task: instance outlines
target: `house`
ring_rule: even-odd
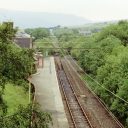
[[[92,32],[88,30],[79,30],[79,34],[86,36],[93,34],[92,33]]]
[[[14,42],[18,45],[23,48],[30,48],[31,49],[33,47],[32,38],[31,36],[23,31],[21,31],[21,30],[17,32],[14,39]]]
[[[32,38],[31,36],[24,32],[24,30],[18,30],[13,40],[14,40],[14,44],[15,43],[19,46],[23,48],[30,48],[31,49],[33,47]],[[14,25],[13,26],[13,22],[4,22],[2,23],[8,26],[8,28],[13,29]]]

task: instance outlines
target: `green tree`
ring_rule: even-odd
[[[105,38],[110,35],[112,35],[120,39],[121,40],[123,45],[126,46],[128,43],[128,22],[126,21],[121,21],[117,24],[111,25],[105,28],[100,32],[98,37],[97,40],[99,41]]]
[[[115,98],[114,101],[111,106],[111,109],[115,114],[121,121],[124,125],[125,123],[126,128],[128,128],[128,104],[124,102],[117,98]],[[127,102],[128,100],[128,94],[127,96],[128,88],[128,80],[124,80],[124,84],[120,87],[117,93],[118,96],[126,100]]]
[[[43,39],[44,37],[48,37],[50,34],[49,30],[46,28],[33,28],[35,29],[27,28],[29,29],[25,29],[25,32],[29,34],[34,37],[35,40],[39,39]]]
[[[14,114],[15,115],[0,117],[0,127],[3,128],[13,128],[11,127],[16,128],[48,128],[50,123],[52,123],[51,115],[49,113],[45,112],[41,112],[37,106],[37,105],[32,107],[32,105],[28,105],[27,107],[19,106],[19,107]]]

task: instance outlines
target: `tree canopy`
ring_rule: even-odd
[[[31,35],[35,40],[39,39],[43,39],[44,37],[48,37],[50,33],[49,30],[50,29],[44,28],[32,28],[34,29],[29,28],[24,30],[26,31],[25,32]]]

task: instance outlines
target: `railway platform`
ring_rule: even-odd
[[[32,75],[31,81],[35,86],[35,96],[36,100],[41,106],[41,110],[44,111],[50,112],[52,115],[53,122],[53,126],[49,126],[52,128],[69,128],[68,122],[66,116],[60,92],[57,78],[56,73],[54,61],[54,58],[52,57],[46,57],[48,58],[44,58],[43,63],[43,69],[42,67],[38,68],[38,69],[36,74]]]

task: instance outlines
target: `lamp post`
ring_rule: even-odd
[[[31,79],[29,81],[29,105],[31,102],[31,80],[30,82]],[[31,70],[30,72],[32,75],[32,63],[30,69]],[[30,77],[31,78],[31,74]]]
[[[29,80],[29,105],[31,102],[31,82]]]

